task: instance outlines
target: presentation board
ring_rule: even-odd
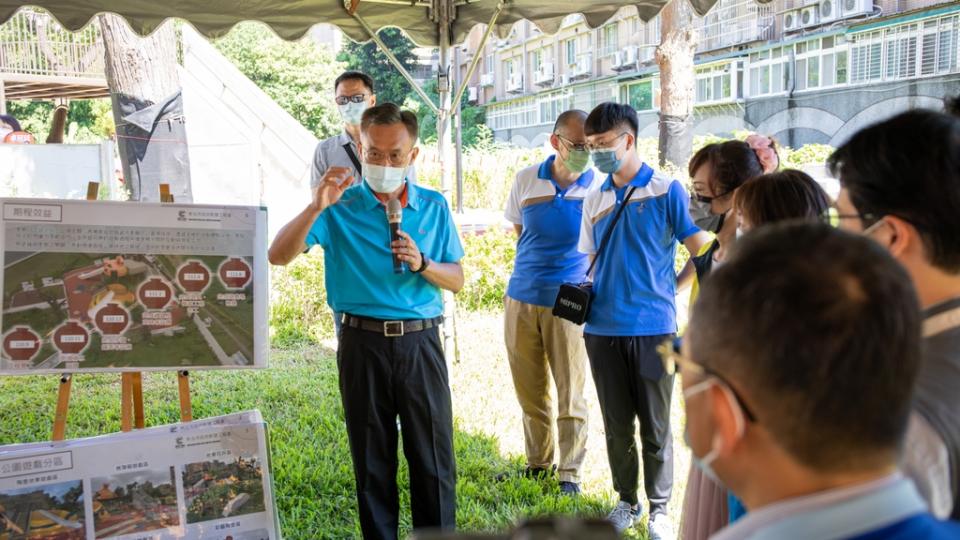
[[[122,540],[213,539],[275,540],[280,538],[270,466],[266,427],[257,410],[187,424],[166,426],[57,443],[40,443],[0,447],[0,531],[12,538],[56,538],[61,540],[116,539]]]
[[[1,199],[0,244],[3,309],[0,313],[0,375],[58,372],[151,371],[266,367],[268,352],[268,263],[266,257],[267,209],[251,207],[34,199]]]

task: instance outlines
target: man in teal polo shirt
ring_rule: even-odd
[[[349,171],[334,167],[327,171],[306,208],[279,232],[269,251],[272,264],[286,264],[315,244],[325,249],[327,297],[335,312],[344,313],[338,356],[341,395],[354,466],[361,527],[366,539],[396,539],[398,522],[397,455],[399,417],[402,430],[404,453],[409,464],[413,528],[455,528],[455,471],[451,400],[446,365],[438,330],[442,312],[441,288],[457,292],[463,286],[462,247],[445,199],[438,192],[407,183],[406,172],[419,153],[415,145],[418,129],[416,116],[390,103],[368,109],[362,116],[360,149],[364,181],[352,187]],[[402,239],[392,243],[384,205],[391,198],[402,202]],[[394,254],[405,264],[405,272],[393,273]]]
[[[669,419],[674,376],[665,373],[656,348],[677,331],[675,299],[677,281],[674,266],[677,243],[682,242],[690,253],[697,253],[707,237],[692,222],[688,208],[689,196],[680,182],[656,172],[641,160],[636,151],[638,120],[636,112],[628,105],[602,103],[591,112],[585,123],[585,132],[596,168],[608,175],[598,191],[590,195],[584,203],[579,251],[597,258],[593,283],[594,297],[584,329],[585,343],[602,413],[614,488],[621,499],[608,518],[620,532],[634,525],[643,513],[638,498],[639,454],[642,453],[644,486],[650,508],[649,537],[654,540],[672,538],[675,534],[666,514],[673,483],[672,442]],[[639,419],[641,453],[637,447],[634,432]],[[612,226],[610,238],[601,251],[599,244]],[[627,205],[615,224],[614,219],[622,205]]]

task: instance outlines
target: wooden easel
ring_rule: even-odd
[[[145,427],[142,383],[143,377],[141,372],[122,372],[121,377],[121,431],[126,432]],[[53,431],[52,440],[60,441],[65,439],[66,426],[72,382],[72,374],[65,374],[60,379]],[[192,405],[190,391],[189,371],[183,370],[178,372],[178,385],[181,422],[192,422]],[[160,184],[160,198],[162,203],[174,203],[168,184]],[[97,200],[99,191],[99,182],[89,182],[86,200]]]

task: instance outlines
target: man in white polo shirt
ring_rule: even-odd
[[[580,470],[585,454],[588,412],[583,390],[585,379],[586,355],[579,326],[553,315],[551,311],[561,283],[582,281],[589,264],[588,257],[577,250],[584,198],[599,184],[591,167],[583,130],[587,112],[571,109],[558,117],[549,142],[556,152],[544,161],[518,172],[508,200],[505,216],[514,226],[519,236],[514,271],[509,283],[505,303],[505,335],[507,351],[517,396],[522,409],[527,462],[526,477],[543,477],[551,475],[555,466],[555,446],[559,446],[559,485],[561,492],[571,495],[579,494]],[[551,374],[556,387],[558,417],[554,418],[550,387]]]

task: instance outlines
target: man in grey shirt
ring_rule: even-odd
[[[334,84],[335,96],[334,100],[343,120],[343,131],[339,134],[321,141],[316,147],[311,174],[311,189],[315,189],[326,172],[332,167],[341,167],[350,171],[352,185],[362,182],[362,174],[357,145],[360,135],[360,122],[363,112],[377,103],[373,79],[366,74],[358,71],[346,71],[337,77]],[[408,179],[415,182],[415,168],[411,164]]]
[[[320,142],[315,151],[311,176],[311,189],[315,188],[330,167],[342,167],[350,170],[353,184],[361,183],[362,175],[357,146],[360,134],[360,122],[363,112],[376,104],[373,79],[360,71],[346,71],[336,78],[334,85],[335,101],[344,123],[343,132]]]
[[[842,185],[837,204],[841,227],[864,234],[884,246],[908,270],[924,311],[924,357],[915,388],[913,414],[908,429],[901,466],[927,501],[933,514],[940,518],[960,519],[960,374],[960,119],[931,111],[914,110],[862,130],[830,157],[829,165]]]

